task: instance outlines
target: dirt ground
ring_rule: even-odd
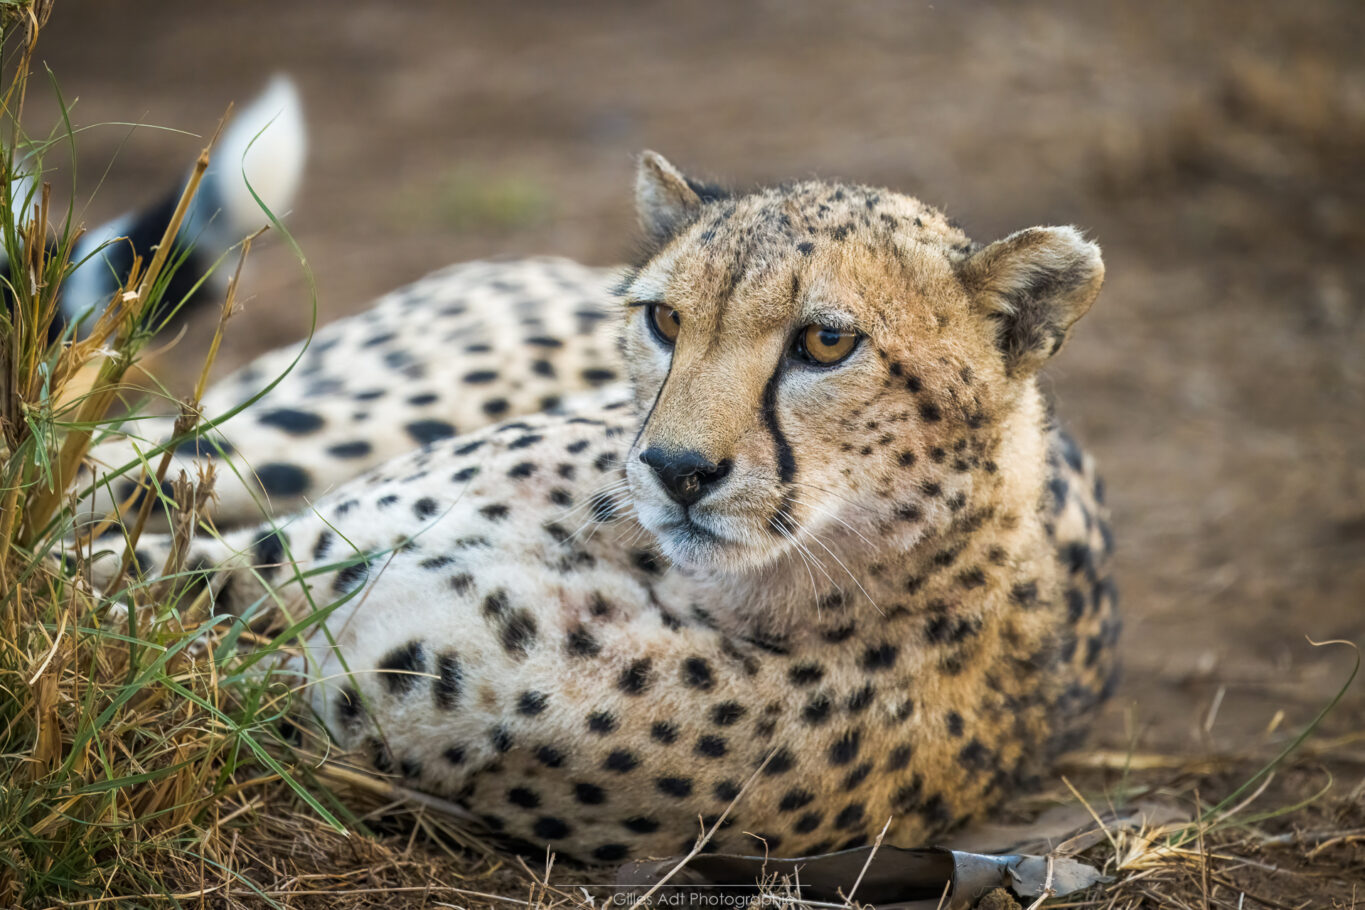
[[[150,0],[59,0],[42,52],[83,124],[134,120],[208,133],[228,100],[247,101],[274,71],[291,72],[302,88],[312,138],[307,183],[289,223],[316,276],[323,321],[364,309],[375,295],[450,262],[492,255],[556,253],[610,265],[630,250],[632,155],[654,147],[688,170],[737,185],[817,174],[891,186],[943,207],[981,241],[1036,223],[1077,223],[1103,244],[1110,280],[1096,307],[1047,376],[1063,416],[1105,466],[1118,537],[1126,680],[1092,740],[1097,746],[1200,755],[1279,743],[1340,688],[1354,660],[1349,648],[1308,643],[1339,638],[1365,645],[1365,264],[1365,10],[1353,2],[1072,3],[902,2],[571,3],[465,4],[238,0],[218,5]],[[162,191],[189,163],[202,142],[190,136],[104,125],[80,135],[79,163],[89,182],[114,158],[108,181],[88,209],[91,224]],[[297,264],[277,240],[255,260],[247,316],[234,323],[223,367],[299,335],[308,324],[308,291]],[[1365,730],[1365,685],[1358,682],[1327,725],[1336,734]],[[181,345],[193,364],[206,333],[201,325]]]

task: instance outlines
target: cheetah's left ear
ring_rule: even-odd
[[[1074,227],[1036,227],[1019,231],[978,251],[959,266],[959,276],[979,307],[998,324],[998,341],[1010,375],[1027,375],[1035,371],[1061,348],[1073,324],[1088,311],[1100,291],[1105,271],[1099,247],[1082,236]]]

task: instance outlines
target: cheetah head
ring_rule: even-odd
[[[1035,227],[982,247],[934,210],[905,195],[858,186],[811,182],[731,196],[689,180],[663,158],[647,151],[641,159],[636,188],[638,215],[648,246],[645,260],[620,285],[626,316],[623,343],[642,423],[626,463],[629,485],[640,520],[676,565],[714,571],[743,571],[768,566],[796,548],[824,563],[842,538],[896,542],[951,520],[987,476],[1008,469],[997,463],[998,451],[1024,414],[1041,436],[1035,373],[1060,347],[1100,290],[1104,271],[1099,249],[1070,227]]]

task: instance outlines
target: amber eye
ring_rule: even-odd
[[[665,345],[673,345],[677,340],[680,329],[680,317],[676,310],[661,303],[648,304],[647,315],[652,329],[657,338]]]
[[[797,336],[795,348],[797,356],[811,363],[823,366],[833,365],[843,360],[850,355],[857,345],[860,336],[856,333],[817,324],[812,324],[801,329]]]

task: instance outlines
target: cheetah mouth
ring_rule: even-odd
[[[704,565],[713,562],[722,551],[732,550],[738,546],[738,542],[684,512],[681,516],[654,529],[654,533],[668,558],[676,564]]]

